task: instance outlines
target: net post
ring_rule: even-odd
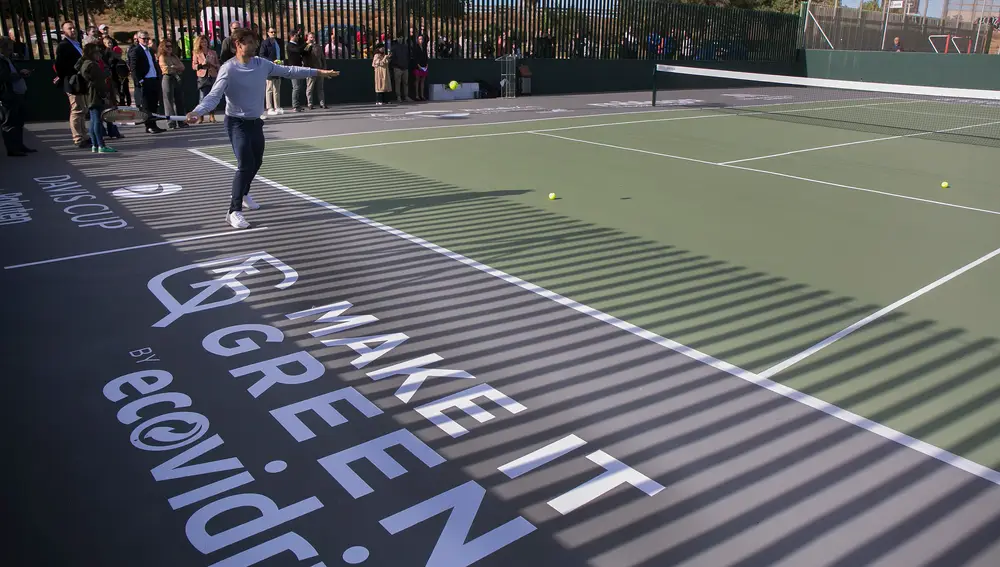
[[[656,107],[657,87],[657,81],[658,65],[654,63],[653,67],[652,80],[652,107]]]

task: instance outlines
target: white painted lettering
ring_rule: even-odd
[[[273,500],[261,494],[249,493],[242,493],[219,499],[210,503],[193,513],[186,523],[185,531],[188,539],[196,549],[207,555],[232,544],[244,540],[321,508],[323,504],[315,497],[310,497],[281,509]],[[207,524],[221,514],[239,508],[253,508],[260,512],[260,517],[215,534],[208,534]]]
[[[325,372],[325,366],[308,352],[304,351],[300,351],[287,355],[270,359],[253,364],[230,370],[230,374],[236,378],[259,372],[264,375],[247,389],[254,398],[257,398],[275,384],[283,384],[290,385],[306,383],[321,377]],[[287,365],[295,365],[303,371],[293,374],[283,372],[282,367]]]
[[[248,472],[245,471],[240,473],[184,493],[168,499],[168,503],[174,511],[176,510],[201,501],[247,484],[254,480],[253,476]]]
[[[129,439],[135,447],[145,451],[166,451],[185,446],[198,440],[208,431],[209,423],[208,419],[201,414],[193,412],[170,412],[150,419],[142,423],[134,429]],[[190,425],[187,431],[178,431],[178,427],[158,427],[157,425],[164,422],[183,423]],[[155,442],[157,444],[148,444],[146,440]]]
[[[284,338],[282,331],[270,325],[252,324],[242,324],[228,327],[214,331],[205,337],[202,342],[203,348],[214,355],[228,357],[260,349],[260,345],[251,338],[239,338],[234,341],[236,346],[230,347],[221,345],[221,339],[231,334],[241,333],[258,332],[264,335],[265,341],[270,343],[281,342]]]
[[[484,383],[441,399],[416,408],[416,411],[454,439],[465,434],[469,431],[443,413],[446,409],[455,408],[460,409],[480,423],[484,423],[496,417],[472,401],[477,398],[486,397],[511,413],[516,414],[527,409],[527,408],[489,385]]]
[[[233,457],[199,464],[188,464],[210,451],[223,445],[224,441],[217,433],[210,437],[159,465],[151,470],[152,475],[157,482],[232,470],[243,468],[243,465],[238,458]]]
[[[299,561],[315,557],[319,554],[308,541],[294,532],[288,532],[280,536],[241,552],[233,556],[212,564],[210,567],[248,567],[287,551],[291,551]],[[325,567],[324,563],[320,562],[311,567]]]
[[[614,458],[603,451],[597,451],[587,456],[588,459],[604,468],[605,472],[599,476],[568,492],[548,502],[551,507],[564,515],[571,512],[619,486],[627,483],[634,487],[639,489],[649,496],[653,496],[663,490],[663,486],[627,465]]]
[[[117,415],[117,419],[123,424],[129,425],[139,420],[138,410],[160,403],[171,403],[174,409],[189,407],[193,404],[190,397],[183,393],[169,392],[152,395],[137,399],[127,404],[120,409]]]
[[[486,493],[485,489],[474,481],[469,481],[464,484],[424,501],[384,519],[379,522],[390,534],[394,535],[415,525],[449,510],[448,519],[425,567],[466,567],[533,532],[537,528],[521,515],[468,542],[467,537]]]
[[[331,406],[333,402],[342,400],[347,402],[368,418],[381,414],[381,410],[353,387],[346,387],[335,391],[284,406],[270,411],[271,415],[299,442],[313,438],[317,435],[303,423],[298,414],[308,411],[312,411],[319,415],[331,428],[347,422],[347,418]]]
[[[374,491],[357,473],[350,468],[349,464],[360,459],[366,459],[373,464],[389,479],[394,479],[408,471],[384,450],[394,446],[401,445],[428,467],[433,467],[444,463],[445,459],[405,428],[393,432],[319,459],[320,464],[355,500]]]
[[[144,348],[131,351],[128,353],[134,358],[148,355],[153,353],[151,347],[144,347]]]
[[[338,303],[302,311],[286,315],[288,319],[292,320],[320,315],[316,322],[323,323],[335,323],[332,325],[315,330],[310,333],[313,337],[319,337],[348,329],[379,320],[371,315],[342,316],[344,312],[351,308],[352,304],[346,301]]]
[[[129,384],[139,395],[145,395],[163,388],[172,383],[172,376],[169,372],[161,370],[141,370],[113,379],[103,388],[103,395],[112,402],[118,402],[129,396],[122,391],[122,386]],[[147,381],[146,378],[154,378],[152,382]]]
[[[586,444],[587,443],[576,435],[572,434],[549,444],[526,455],[497,468],[511,479],[516,478],[548,463]]]
[[[410,337],[402,333],[394,333],[384,335],[336,339],[325,339],[320,341],[327,347],[346,346],[352,349],[360,356],[352,361],[352,365],[359,369],[371,363],[401,344]],[[378,343],[377,347],[373,348],[369,347],[367,343]]]
[[[422,366],[443,360],[438,354],[430,354],[379,370],[370,372],[366,374],[373,380],[380,380],[402,374],[407,375],[406,379],[394,395],[406,404],[427,378],[434,377],[469,379],[476,378],[463,370],[441,369],[429,369]]]
[[[243,275],[255,275],[261,271],[255,265],[261,262],[271,265],[282,273],[285,279],[274,287],[278,289],[285,289],[297,282],[298,274],[291,267],[264,251],[193,264],[172,269],[157,275],[148,282],[147,287],[162,304],[167,308],[168,314],[151,326],[156,327],[167,327],[182,316],[220,307],[240,302],[250,295],[250,290],[237,279]],[[213,279],[188,285],[192,288],[202,290],[182,304],[164,286],[164,281],[173,276],[187,271],[210,269],[212,273],[221,275]],[[212,302],[206,301],[225,287],[233,293],[228,297]]]

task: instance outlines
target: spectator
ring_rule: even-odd
[[[0,130],[8,156],[15,157],[21,157],[36,151],[25,146],[23,142],[24,111],[25,97],[27,90],[25,78],[31,74],[30,70],[24,69],[18,71],[12,60],[14,41],[5,37],[0,37]]]
[[[70,111],[69,122],[73,143],[83,149],[90,148],[90,141],[87,137],[85,125],[86,108],[82,106],[80,96],[70,92],[67,79],[76,73],[75,67],[82,54],[82,47],[77,38],[77,30],[74,22],[66,21],[61,26],[63,37],[57,46],[55,53],[55,65],[56,77],[53,83],[64,90],[69,101]]]
[[[283,42],[277,34],[277,29],[273,26],[268,26],[267,34],[268,38],[261,43],[260,49],[260,57],[280,65],[285,52],[285,47]],[[268,76],[265,91],[265,104],[267,111],[267,115],[284,114],[280,101],[281,87],[281,76]]]
[[[210,48],[215,51],[217,55],[220,55],[222,50],[223,36],[223,32],[221,26],[214,26],[212,36],[210,43]]]
[[[196,73],[199,92],[199,102],[203,101],[211,90],[221,66],[218,56],[215,51],[210,48],[209,40],[206,36],[202,35],[197,37],[195,44],[195,50],[192,59],[192,67]],[[209,112],[209,122],[216,123],[214,109]],[[198,124],[204,123],[204,116],[199,116]]]
[[[103,108],[110,108],[116,106],[118,98],[117,87],[117,83],[114,76],[115,53],[106,47],[105,41],[108,37],[104,36],[101,41],[96,43],[99,49],[99,58],[97,62],[103,75],[105,76],[104,92],[106,93],[106,97],[103,103]],[[104,121],[102,125],[102,136],[118,139],[123,137],[118,128],[113,122],[108,121]]]
[[[28,45],[16,39],[16,32],[14,28],[8,29],[8,36],[12,43],[12,53],[10,59],[13,60],[25,60],[29,59]]]
[[[428,73],[429,59],[427,51],[427,46],[423,35],[417,37],[417,41],[416,46],[412,53],[413,73],[415,81],[414,92],[414,100],[418,101],[422,101],[426,100],[424,87],[426,78]]]
[[[337,35],[331,35],[328,45],[325,48],[325,54],[327,59],[340,59],[344,57],[344,46]]]
[[[386,53],[385,46],[381,43],[376,45],[373,57],[372,65],[374,69],[375,83],[376,105],[383,105],[386,101],[386,94],[392,91],[389,73],[389,57]]]
[[[149,47],[150,39],[148,32],[142,31],[138,35],[138,44],[136,48],[129,51],[129,66],[131,70],[133,84],[135,88],[135,98],[136,106],[151,113],[157,112],[161,96],[159,72],[159,67],[155,62]],[[154,118],[150,118],[145,124],[147,133],[161,133],[166,131],[159,127]]]
[[[230,23],[230,34],[222,42],[220,49],[220,63],[223,64],[227,61],[235,56],[235,50],[231,34],[241,27],[239,22],[234,21]]]
[[[305,48],[303,54],[303,62],[305,67],[319,69],[325,69],[326,63],[323,51],[317,41],[314,33],[311,32],[307,34]],[[317,102],[321,109],[326,109],[325,94],[325,79],[318,75],[306,78],[306,88],[308,109],[312,110]]]
[[[406,102],[409,94],[408,86],[411,61],[409,41],[396,41],[392,43],[390,61],[397,94],[397,98],[399,102]]]
[[[107,146],[104,141],[101,114],[106,107],[107,91],[107,77],[101,69],[99,64],[101,57],[101,43],[91,42],[84,46],[81,57],[75,66],[80,75],[86,82],[85,94],[80,95],[82,100],[81,104],[88,109],[90,118],[89,131],[93,153],[115,153],[114,149]]]
[[[176,116],[185,114],[183,107],[182,76],[184,69],[184,65],[176,53],[175,43],[166,38],[161,44],[158,50],[158,62],[162,75],[162,89],[165,114],[169,116]],[[168,128],[172,129],[188,127],[186,122],[168,121]]]
[[[109,70],[110,78],[113,83],[113,89],[117,96],[117,100],[112,102],[120,106],[131,106],[131,97],[128,83],[129,69],[123,58],[123,51],[109,35],[104,36],[105,55],[104,60]]]
[[[893,42],[893,46],[892,50],[895,52],[902,52],[903,50],[900,39],[899,37],[895,37]]]
[[[105,45],[108,45],[106,40],[110,40],[112,47],[117,47],[118,43],[112,36],[111,30],[108,24],[101,24],[98,29],[102,36],[102,40],[105,40]]]
[[[302,44],[303,38],[300,29],[294,29],[286,46],[286,53],[285,65],[296,67],[304,67],[303,54],[304,49]],[[305,104],[305,84],[306,82],[304,78],[292,79],[292,103],[294,112],[303,112]]]

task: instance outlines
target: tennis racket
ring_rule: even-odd
[[[138,124],[143,123],[151,118],[162,120],[185,122],[187,116],[172,116],[162,115],[145,111],[136,107],[117,107],[103,111],[101,117],[103,121],[110,122],[117,124]]]

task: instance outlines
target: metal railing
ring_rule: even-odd
[[[795,59],[800,25],[798,15],[648,0],[150,0],[148,19],[140,26],[156,38],[171,37],[187,52],[195,37],[204,33],[215,46],[228,34],[229,22],[236,21],[262,32],[272,25],[285,40],[295,28],[313,32],[328,49],[328,58],[369,58],[372,46],[388,37],[399,38],[422,34],[427,40],[429,55],[436,58],[473,58],[492,59],[512,54],[522,58],[666,59],[787,61]],[[97,4],[104,0],[75,0],[0,0],[0,27],[25,45],[27,58],[50,58],[60,38],[59,25],[64,20],[74,21],[81,34],[97,20],[101,23],[112,23],[117,31],[132,32],[110,22],[110,13],[95,15]]]

